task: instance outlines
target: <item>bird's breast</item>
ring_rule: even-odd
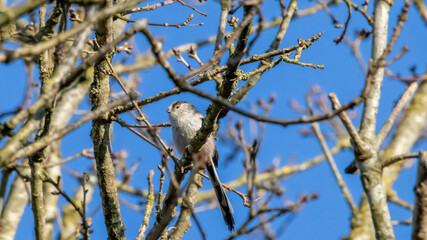
[[[198,121],[193,118],[194,119],[183,117],[182,117],[173,122],[173,128],[172,126],[173,134],[173,138],[175,146],[177,150],[182,155],[185,149],[185,148],[189,143],[196,133],[201,126],[201,121]]]

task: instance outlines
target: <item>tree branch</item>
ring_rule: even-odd
[[[427,191],[427,152],[421,151],[418,158],[418,166],[416,184],[414,189],[415,195],[415,199],[413,215],[412,228],[412,239],[417,240],[426,239],[427,235],[427,195],[426,197]]]

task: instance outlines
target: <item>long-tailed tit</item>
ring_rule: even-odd
[[[186,147],[202,125],[203,115],[195,109],[193,105],[184,101],[178,101],[171,104],[167,110],[172,126],[173,139],[175,147],[180,154],[184,153]],[[209,136],[206,142],[200,150],[204,159],[203,165],[206,169],[211,181],[218,200],[219,204],[224,220],[230,231],[234,229],[233,209],[229,200],[222,186],[215,168],[218,166],[218,154],[213,136]]]

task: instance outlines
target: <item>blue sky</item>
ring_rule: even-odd
[[[261,80],[238,106],[247,110],[247,103],[254,103],[260,98],[267,99],[273,93],[278,97],[269,116],[284,119],[298,118],[301,114],[293,112],[289,105],[289,99],[295,99],[304,105],[306,93],[314,83],[318,85],[327,93],[335,91],[342,104],[358,96],[363,85],[364,75],[348,47],[343,43],[337,45],[332,41],[341,34],[342,29],[334,28],[328,15],[324,12],[292,21],[280,47],[285,48],[296,44],[298,38],[307,39],[323,30],[324,35],[304,53],[299,61],[325,65],[325,70],[314,69],[283,63],[265,73]],[[272,202],[279,207],[285,200],[296,201],[300,194],[319,193],[320,198],[304,205],[300,212],[279,218],[271,226],[276,231],[288,217],[294,217],[280,239],[337,239],[346,235],[349,231],[350,212],[326,162],[311,169],[282,180],[282,185],[285,191],[282,200]],[[195,15],[191,23],[204,23],[203,27],[187,27],[177,28],[149,27],[153,33],[164,40],[163,49],[167,50],[185,43],[202,40],[216,33],[220,6],[218,2],[211,0],[203,4],[193,4],[201,11],[207,13],[207,18],[177,3],[156,10],[132,15],[132,19],[146,18],[153,23],[181,23],[191,14]],[[312,137],[301,137],[299,131],[310,125],[282,127],[267,124],[265,139],[258,155],[259,172],[271,166],[274,158],[279,158],[282,167],[291,157],[296,165],[322,153],[319,143]],[[404,45],[409,45],[409,52],[399,61],[390,67],[393,72],[408,76],[410,67],[415,65],[419,74],[426,69],[427,30],[414,6],[410,7],[408,20],[391,56],[395,56]],[[155,168],[154,185],[158,189],[159,173],[156,166],[160,163],[160,156],[154,148],[118,125],[114,124],[113,151],[126,150],[129,155],[127,160],[129,166],[136,161],[140,161],[140,165],[131,182],[134,187],[146,188],[148,171]],[[20,104],[26,80],[23,62],[19,60],[7,65],[0,65],[1,78],[0,89],[5,90],[0,96],[1,105],[0,112],[13,109]],[[183,93],[142,108],[152,124],[170,121],[165,110],[175,100],[185,100],[192,103],[203,114],[210,102],[188,93]],[[172,88],[173,83],[159,66],[139,73],[142,81],[138,89],[144,98]],[[405,90],[405,84],[385,77],[378,118],[377,128],[383,124],[399,96]],[[223,239],[229,235],[218,208],[197,214],[208,239]],[[73,155],[84,148],[90,148],[92,144],[89,136],[90,124],[85,125],[62,140],[63,158]],[[354,158],[349,150],[336,155],[335,160],[356,201],[359,201],[362,189],[358,175],[344,175],[343,170]],[[415,182],[416,168],[412,166],[404,170],[394,186],[402,199],[412,203],[414,199],[412,190]],[[127,229],[126,234],[129,239],[135,238],[144,215],[121,205],[122,216]],[[244,156],[240,153],[236,159],[225,167],[220,161],[219,175],[223,182],[231,181],[243,172],[241,161]],[[269,46],[278,28],[264,30],[250,54],[262,54]],[[234,207],[237,227],[241,225],[248,215],[248,209],[242,206],[242,200],[236,194],[228,193]],[[28,208],[20,224],[17,239],[32,239],[28,229],[32,229],[31,207]],[[354,40],[355,30],[370,28],[358,12],[354,11],[346,37]],[[102,210],[94,214],[92,239],[106,239],[106,231],[103,225]],[[280,15],[278,0],[266,0],[262,9],[265,22]],[[80,172],[86,171],[92,162],[82,157],[66,164],[65,168]],[[392,219],[402,221],[410,218],[411,212],[389,204]],[[396,1],[390,13],[390,30],[395,24],[404,1]],[[329,8],[342,24],[346,19],[347,9],[343,5]],[[149,45],[142,35],[137,35],[134,40],[138,51],[143,53],[149,51]],[[395,231],[397,239],[408,239],[412,228],[407,226],[396,226]],[[64,184],[67,193],[72,194],[78,182],[64,172]],[[243,117],[230,112],[221,122],[220,133],[226,131],[227,120],[235,122]],[[208,61],[213,51],[213,45],[209,45],[198,50],[201,61]],[[365,62],[369,60],[371,37],[361,45],[361,49]],[[221,160],[233,150],[218,140],[217,145]],[[88,213],[92,212],[100,205],[99,192],[95,191],[94,200],[89,204]],[[185,73],[188,69],[171,57],[171,62],[178,73]],[[194,226],[183,239],[199,239],[199,231]],[[168,143],[172,143],[171,132],[167,127],[159,134]],[[214,94],[215,85],[211,82],[200,85],[201,89]],[[144,201],[121,193],[121,198],[133,203]],[[313,5],[316,1],[300,1],[299,10]],[[90,109],[87,98],[78,109]],[[360,117],[361,107],[355,108],[359,115],[353,121],[357,125]],[[256,68],[257,64],[241,67],[245,71]],[[424,142],[413,151],[427,148]],[[249,120],[244,119],[245,130],[249,129]],[[124,58],[124,53],[116,55],[116,61]],[[112,80],[113,89],[118,90],[120,86]],[[204,189],[211,189],[210,183],[205,181]],[[187,59],[193,66],[197,66],[197,62]],[[125,113],[122,118],[128,120],[132,119]],[[248,142],[252,141],[247,130],[246,136]],[[334,145],[334,141],[328,141],[329,148]],[[235,16],[243,19],[239,10]],[[38,82],[37,72],[33,79]],[[66,201],[61,197],[61,206]],[[126,62],[133,62],[131,56]],[[255,240],[262,235],[254,235]],[[158,1],[147,1],[152,4]],[[369,7],[372,12],[372,2]],[[244,187],[238,190],[246,191]]]

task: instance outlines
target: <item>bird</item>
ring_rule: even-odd
[[[169,106],[167,112],[168,112],[172,127],[172,135],[175,148],[181,155],[184,153],[185,149],[202,125],[202,122],[204,117],[191,103],[183,101],[176,101]],[[218,176],[216,169],[218,166],[218,154],[213,136],[209,136],[206,142],[200,150],[201,156],[204,156],[204,163],[202,163],[205,167],[213,186],[225,223],[230,231],[233,231],[235,222],[233,216],[234,211]]]

